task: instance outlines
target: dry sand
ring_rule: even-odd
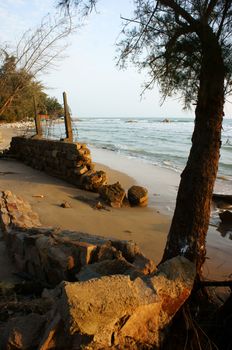
[[[93,234],[135,241],[139,245],[146,256],[153,259],[157,263],[159,262],[164,248],[171,219],[171,215],[164,215],[158,212],[164,208],[168,208],[167,203],[168,197],[173,206],[176,191],[179,179],[179,175],[169,173],[164,176],[160,175],[159,171],[151,174],[150,175],[160,192],[154,196],[153,189],[150,193],[152,204],[157,199],[157,206],[152,205],[150,208],[128,208],[116,209],[110,208],[110,211],[93,209],[90,202],[99,195],[81,190],[61,180],[55,178],[33,169],[19,162],[12,160],[0,160],[0,190],[10,190],[16,194],[21,196],[30,203],[32,207],[39,215],[43,226],[50,226],[90,233]],[[218,243],[216,238],[212,244],[208,245],[208,253],[209,259],[206,264],[205,269],[207,277],[216,278],[225,278],[232,272],[230,258],[232,251],[232,241],[228,244],[224,240],[224,246]],[[105,166],[105,165],[96,164],[96,168],[106,170],[110,183],[119,181],[125,189],[129,188],[132,184],[137,183],[135,179],[121,172]],[[5,142],[0,143],[0,149],[8,145],[10,139],[16,130],[2,127],[0,131]],[[136,175],[136,169],[131,165],[130,160],[125,160],[125,171],[131,175]],[[65,201],[70,202],[71,208],[63,208],[59,205]],[[105,158],[95,157],[103,163]],[[119,162],[115,161],[114,164],[117,169]],[[145,165],[141,165],[139,170],[144,169]],[[141,177],[140,184],[144,184]],[[157,179],[157,174],[161,177]],[[4,262],[0,260],[0,265]],[[0,281],[2,278],[0,271]],[[144,179],[146,173],[144,170]]]

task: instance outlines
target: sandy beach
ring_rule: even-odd
[[[39,215],[43,226],[50,226],[121,239],[132,240],[139,244],[144,254],[158,263],[162,255],[170,223],[179,181],[179,174],[169,170],[163,169],[141,162],[126,158],[108,151],[90,148],[93,161],[96,162],[96,169],[101,169],[107,172],[110,184],[119,181],[125,189],[136,183],[149,188],[149,208],[127,208],[103,210],[95,210],[91,205],[91,201],[99,195],[81,190],[65,182],[36,170],[14,160],[0,160],[0,190],[9,190],[22,197],[30,203],[32,207]],[[224,279],[229,277],[232,272],[230,256],[232,252],[232,241],[221,237],[219,232],[211,226],[207,239],[207,260],[205,266],[205,276],[209,278]],[[3,149],[9,145],[11,137],[18,132],[13,128],[7,128],[2,126],[0,130],[3,140],[0,144],[0,149]],[[72,208],[63,208],[59,205],[66,200]]]

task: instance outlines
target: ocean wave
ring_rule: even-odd
[[[78,140],[88,144],[92,144],[96,147],[105,149],[123,154],[128,157],[137,158],[153,164],[158,164],[163,167],[167,167],[180,172],[184,167],[186,163],[191,145],[191,138],[194,125],[194,118],[181,118],[175,117],[169,118],[171,123],[161,123],[165,117],[154,118],[142,117],[130,118],[126,117],[114,118],[98,117],[96,118],[92,117],[90,118],[81,118],[81,124],[78,120],[73,124],[78,131]],[[232,119],[225,119],[223,123],[221,155],[219,169],[220,175],[231,176],[232,172],[232,154],[231,150],[232,142]]]

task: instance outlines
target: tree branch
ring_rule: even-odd
[[[225,4],[222,17],[218,30],[217,35],[218,40],[220,36],[222,31],[225,19],[228,11],[231,4],[231,0],[226,0],[225,3]]]
[[[133,51],[134,47],[135,49],[137,45],[146,31],[153,17],[154,16],[158,6],[159,2],[158,0],[156,4],[156,5],[153,10],[147,22],[144,27],[135,43],[130,49],[123,53],[123,56],[120,58],[124,59],[131,51]]]
[[[173,35],[168,41],[166,45],[166,51],[168,56],[170,51],[170,49],[171,51],[175,43],[179,37],[185,34],[192,33],[194,30],[195,29],[191,27],[193,26],[185,26],[187,27],[177,28],[176,30],[173,34]]]
[[[205,16],[204,16],[207,20],[208,18],[211,14],[214,8],[218,2],[218,0],[211,0],[209,3],[205,13]]]
[[[196,20],[184,9],[180,6],[173,0],[160,0],[159,2],[163,5],[172,9],[175,13],[179,15],[183,18],[191,25],[196,25]]]
[[[227,280],[223,281],[200,281],[200,286],[203,287],[208,287],[212,286],[217,287],[228,287],[232,288],[232,280]]]

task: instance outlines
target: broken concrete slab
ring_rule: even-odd
[[[146,346],[160,346],[162,342],[163,331],[177,311],[187,299],[191,292],[195,276],[195,265],[183,257],[176,257],[166,262],[157,272],[154,277],[138,278],[131,280],[129,276],[119,275],[107,276],[90,280],[85,282],[73,283],[64,282],[57,288],[58,300],[58,309],[67,331],[69,335],[79,334],[83,334],[94,337],[92,343],[101,344],[102,348],[115,345],[124,348],[127,344],[128,338],[133,344],[140,343]]]

